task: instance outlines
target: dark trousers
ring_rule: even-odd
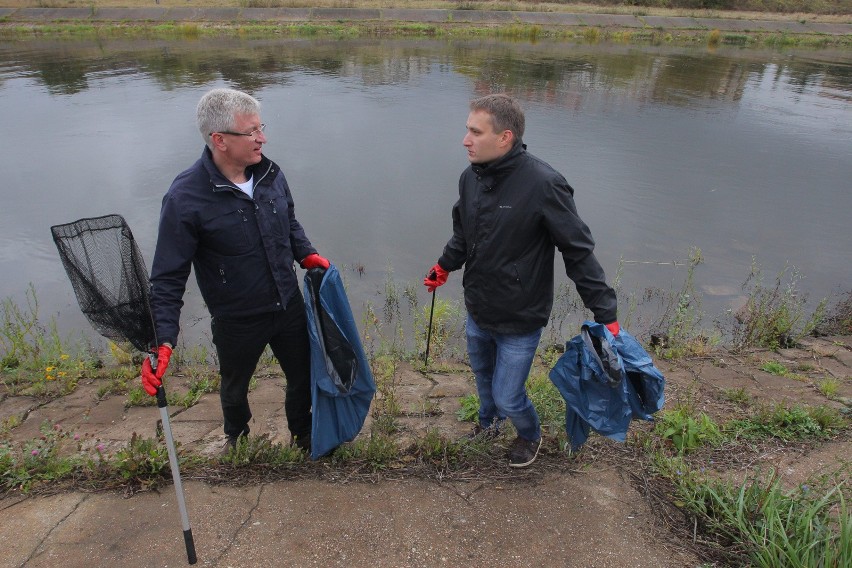
[[[270,346],[286,377],[285,412],[291,434],[301,438],[311,433],[310,350],[304,301],[298,290],[285,309],[243,318],[226,318],[214,317],[211,324],[212,333],[219,360],[221,381],[220,396],[224,419],[224,433],[233,438],[249,433],[249,421],[252,416],[248,400],[249,383],[265,347]]]

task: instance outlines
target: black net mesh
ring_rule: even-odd
[[[51,227],[52,235],[82,311],[96,330],[106,338],[116,341],[127,341],[141,351],[146,351],[157,345],[155,332],[149,306],[149,282],[145,264],[128,225],[120,215],[109,215],[101,217],[82,219],[75,222]]]

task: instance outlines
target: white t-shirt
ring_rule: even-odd
[[[237,183],[235,184],[239,189],[245,193],[251,198],[253,198],[253,174],[246,182],[242,183]]]

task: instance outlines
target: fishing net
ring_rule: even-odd
[[[52,236],[82,311],[95,329],[103,336],[114,341],[128,341],[137,349],[144,352],[157,345],[155,331],[149,307],[149,281],[144,261],[127,223],[119,214],[100,217],[81,219],[74,222],[51,227]]]

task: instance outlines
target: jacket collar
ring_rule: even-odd
[[[210,177],[210,181],[213,186],[213,191],[220,191],[227,188],[232,189],[239,190],[233,183],[222,174],[214,162],[212,156],[212,151],[205,145],[201,158],[201,162],[208,173]],[[273,172],[273,163],[264,155],[262,155],[261,161],[247,168],[250,175],[254,177],[256,185],[269,174]]]
[[[493,162],[482,164],[472,164],[471,168],[487,191],[492,189],[517,167],[517,165],[526,152],[526,145],[519,141],[504,155]]]

